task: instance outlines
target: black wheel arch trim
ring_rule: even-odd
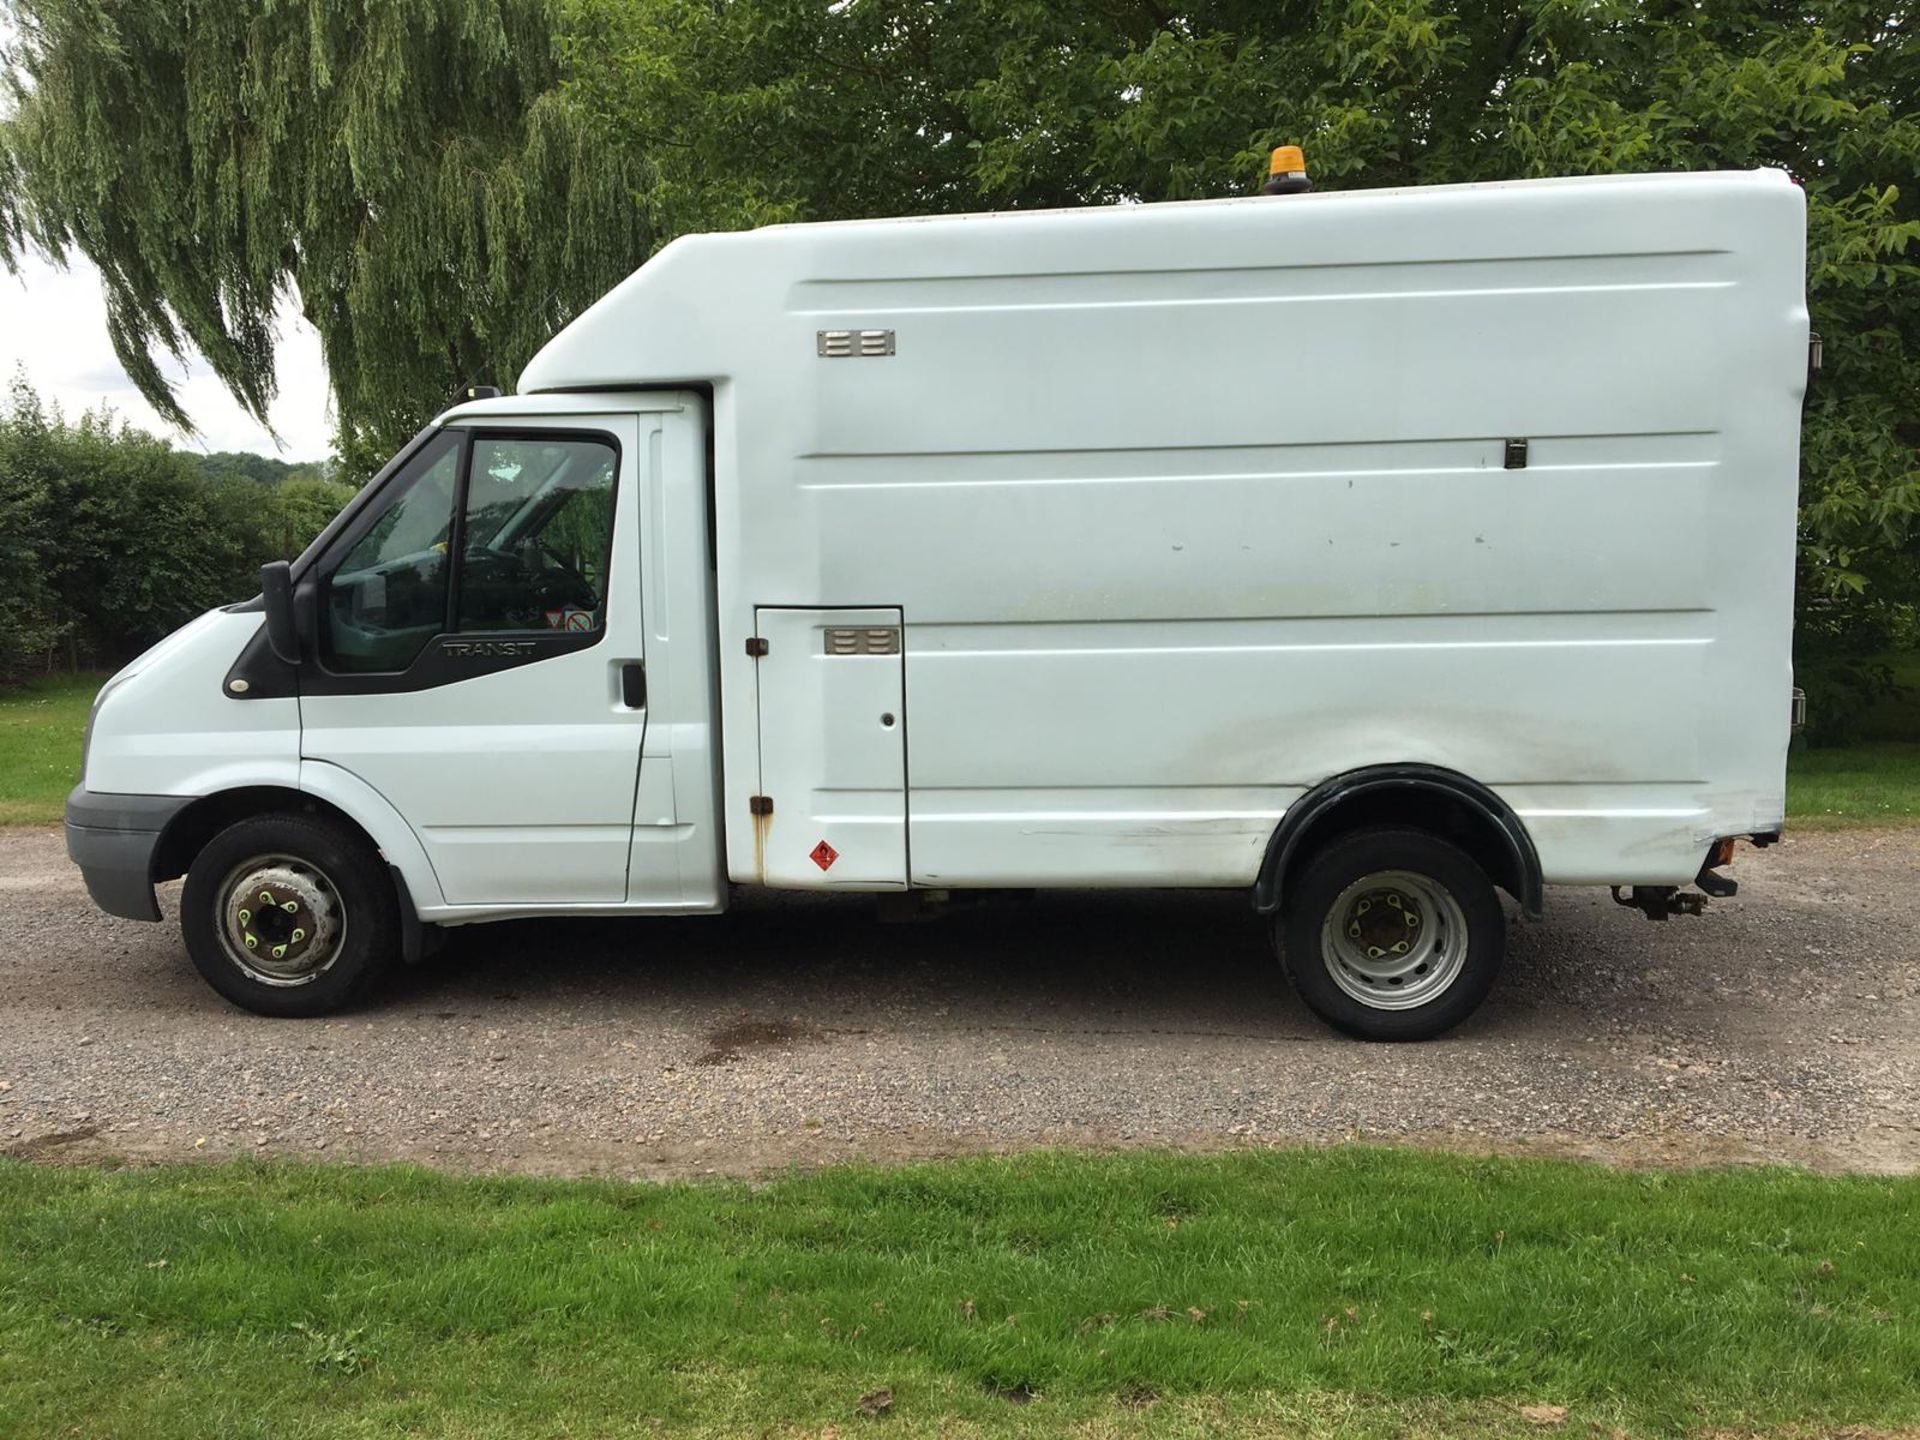
[[[1512,858],[1521,883],[1515,896],[1528,918],[1539,918],[1543,910],[1543,880],[1537,852],[1523,823],[1509,805],[1485,784],[1444,768],[1415,762],[1366,767],[1334,776],[1319,783],[1288,808],[1270,838],[1252,891],[1255,912],[1265,915],[1279,911],[1284,901],[1283,880],[1313,824],[1356,796],[1397,788],[1436,794],[1463,804],[1490,824],[1501,837]]]

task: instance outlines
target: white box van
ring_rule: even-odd
[[[102,689],[68,820],[69,850],[104,910],[158,920],[154,882],[185,875],[181,925],[195,965],[230,1000],[271,1015],[324,1013],[449,926],[513,916],[719,913],[735,885],[874,892],[1061,887],[1216,887],[1247,891],[1309,1006],[1363,1037],[1423,1038],[1464,1018],[1492,984],[1505,942],[1500,889],[1535,916],[1547,885],[1605,885],[1653,917],[1698,908],[1737,837],[1780,834],[1789,728],[1798,423],[1808,369],[1803,192],[1777,171],[1559,180],[766,229],[678,240],[565,329],[529,365],[517,396],[460,403],[423,431],[294,563],[265,571],[262,597],[196,619]]]

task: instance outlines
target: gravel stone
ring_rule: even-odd
[[[163,925],[118,921],[95,912],[55,830],[0,830],[0,1152],[56,1163],[272,1154],[536,1173],[669,1177],[1044,1146],[1234,1148],[1361,1139],[1659,1164],[1776,1161],[1889,1173],[1920,1169],[1920,829],[1810,832],[1736,861],[1741,893],[1699,917],[1652,924],[1593,890],[1551,890],[1544,922],[1515,921],[1507,969],[1484,1010],[1447,1038],[1417,1046],[1367,1046],[1330,1033],[1289,992],[1241,893],[1063,893],[964,909],[927,923],[879,924],[861,899],[746,894],[726,917],[505,923],[455,931],[444,954],[399,975],[358,1012],[316,1021],[268,1021],[231,1008],[187,964],[174,921],[179,886],[162,887]]]

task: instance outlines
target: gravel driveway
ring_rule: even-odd
[[[1652,925],[1596,891],[1550,891],[1546,922],[1515,925],[1507,972],[1483,1012],[1448,1038],[1421,1046],[1373,1047],[1335,1037],[1300,1007],[1270,961],[1261,927],[1239,894],[1058,894],[912,924],[878,925],[864,902],[754,896],[721,919],[501,923],[457,932],[447,950],[349,1017],[270,1022],[230,1008],[190,971],[172,921],[178,887],[163,891],[164,925],[112,921],[93,910],[54,830],[0,830],[0,1150],[47,1160],[277,1154],[416,1160],[460,1168],[648,1176],[743,1172],[861,1156],[883,1159],[1042,1144],[1228,1146],[1359,1137],[1657,1162],[1770,1159],[1886,1171],[1920,1169],[1919,830],[1806,833],[1735,864],[1743,893],[1699,918]]]

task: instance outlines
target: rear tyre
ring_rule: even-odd
[[[1284,911],[1275,919],[1275,941],[1290,979],[1306,1005],[1333,1026],[1360,1039],[1389,1041],[1422,1040],[1442,1034],[1472,1014],[1490,991],[1505,955],[1505,919],[1494,887],[1474,860],[1452,843],[1418,830],[1368,829],[1338,838],[1313,858],[1290,889]]]
[[[217,834],[191,863],[183,890],[181,925],[186,947],[197,970],[214,989],[241,1008],[272,1017],[302,1018],[329,1014],[352,1002],[388,967],[397,949],[400,916],[392,882],[374,849],[347,826],[321,815],[271,814],[240,821]]]

